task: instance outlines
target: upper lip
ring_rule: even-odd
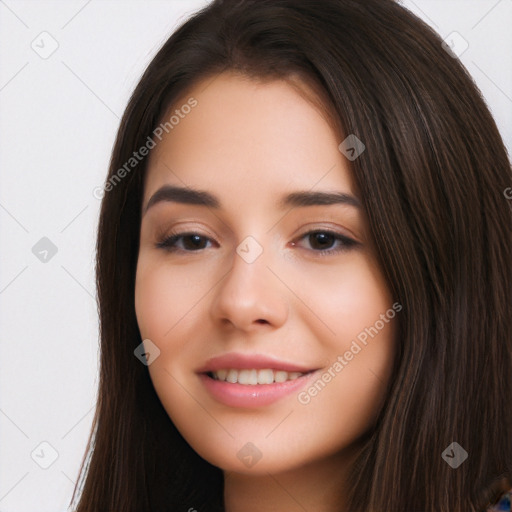
[[[255,354],[251,355],[239,353],[228,353],[209,359],[201,368],[197,369],[197,373],[205,373],[225,369],[269,369],[293,372],[307,373],[316,370],[312,368],[284,361],[280,361],[274,358],[263,355]]]

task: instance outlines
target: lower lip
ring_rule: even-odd
[[[215,399],[231,407],[235,407],[254,408],[271,404],[286,396],[291,394],[307,384],[317,372],[314,371],[297,378],[280,383],[251,385],[244,385],[236,383],[231,383],[214,379],[205,374],[199,374],[199,377],[206,388]]]

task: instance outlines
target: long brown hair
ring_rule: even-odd
[[[443,48],[441,39],[431,28],[393,0],[215,0],[190,18],[171,35],[146,69],[125,110],[114,147],[99,221],[96,270],[101,342],[100,382],[93,426],[73,497],[81,490],[76,512],[117,512],[223,510],[223,472],[198,456],[177,431],[156,395],[147,368],[133,354],[141,340],[134,309],[134,286],[139,243],[140,214],[146,159],[125,171],[134,151],[146,144],[169,107],[200,80],[231,69],[256,80],[286,79],[296,74],[315,86],[327,111],[339,122],[339,141],[354,133],[367,148],[350,166],[360,193],[379,263],[392,294],[403,307],[397,322],[397,353],[389,392],[376,424],[350,475],[349,511],[480,512],[512,483],[512,204],[503,191],[512,185],[511,165],[500,134],[482,96],[463,65]],[[455,441],[469,454],[461,465],[453,469],[442,454]]]

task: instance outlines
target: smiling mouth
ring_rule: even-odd
[[[280,383],[297,379],[312,372],[313,370],[306,372],[289,372],[281,370],[265,369],[222,369],[214,371],[206,372],[206,375],[212,379],[226,382],[234,384],[239,384],[251,386],[260,385]]]

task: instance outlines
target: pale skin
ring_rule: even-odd
[[[371,427],[384,400],[394,355],[394,320],[387,323],[307,405],[299,402],[296,392],[272,404],[253,409],[227,406],[212,398],[194,371],[212,357],[231,352],[268,355],[280,360],[320,369],[319,375],[326,372],[365,328],[371,326],[394,304],[369,242],[367,224],[362,209],[349,204],[280,207],[279,201],[289,193],[299,191],[344,193],[359,199],[346,157],[339,151],[340,137],[318,109],[285,80],[258,82],[228,72],[195,85],[174,107],[194,97],[199,103],[151,150],[145,182],[135,294],[136,315],[142,339],[150,339],[161,353],[148,367],[155,390],[171,419],[196,453],[225,472],[224,498],[227,512],[287,512],[304,511],[327,512],[343,510],[349,466],[359,449],[358,439]],[[145,211],[149,199],[164,184],[204,190],[217,197],[220,208],[160,200]],[[264,250],[251,264],[238,255],[235,249],[250,235]],[[249,468],[236,455],[249,441],[258,448],[262,458]],[[176,252],[155,245],[171,232],[199,234],[199,240],[184,236],[176,242]],[[306,233],[328,231],[358,242],[350,246],[328,235],[319,241]]]

